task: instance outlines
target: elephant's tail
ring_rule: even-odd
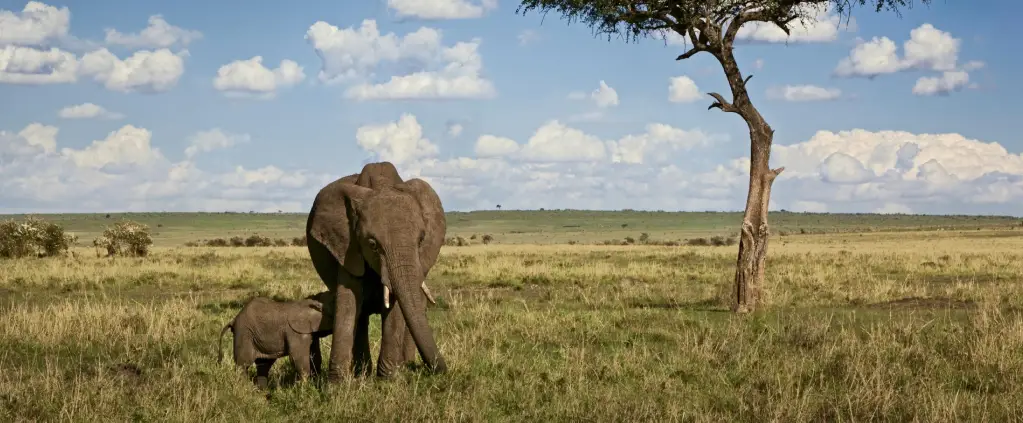
[[[217,345],[218,343],[218,363],[223,363],[223,337],[227,330],[230,329],[233,331],[234,319],[233,319],[225,325],[222,329],[218,338]]]

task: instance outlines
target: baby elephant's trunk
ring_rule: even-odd
[[[231,329],[233,333],[233,328],[234,320],[225,325],[222,329],[218,338],[218,363],[223,363],[223,342],[222,342],[225,332],[229,329]]]

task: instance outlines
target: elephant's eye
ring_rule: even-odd
[[[368,243],[370,247],[374,252],[378,252],[378,244],[376,240],[372,238],[368,238]]]
[[[425,231],[421,231],[419,235],[419,237],[418,241],[420,244],[424,241],[425,237]]]

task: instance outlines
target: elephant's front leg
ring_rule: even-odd
[[[356,377],[367,376],[371,374],[373,365],[369,343],[369,322],[370,314],[363,310],[359,315],[356,324],[353,347],[352,351],[353,355],[353,371]]]
[[[328,369],[328,380],[336,382],[349,377],[352,363],[354,337],[356,330],[356,320],[360,313],[362,300],[362,290],[361,283],[342,269],[338,275],[338,282],[336,288],[336,300],[335,315]]]
[[[407,361],[404,350],[406,346],[405,336],[409,331],[405,323],[400,305],[395,300],[388,309],[384,309],[382,313],[382,333],[380,349],[377,367],[377,376],[383,378],[390,378],[400,366],[404,365]],[[411,348],[415,348],[414,341]]]
[[[306,381],[309,377],[311,373],[311,344],[313,337],[307,333],[302,335],[294,334],[288,340],[288,353],[291,357],[294,366],[300,381]]]

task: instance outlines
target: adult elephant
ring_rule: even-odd
[[[446,234],[446,222],[440,198],[428,183],[420,179],[402,180],[391,162],[379,162],[365,165],[360,173],[346,176],[327,185],[318,192],[309,214],[306,230],[308,250],[319,277],[336,296],[336,313],[328,369],[328,379],[335,381],[354,373],[358,375],[369,372],[372,367],[368,341],[368,316],[379,312],[382,316],[382,335],[376,374],[381,377],[391,377],[397,367],[414,358],[416,348],[428,368],[438,373],[446,372],[447,368],[426,318],[427,290],[424,282],[430,269],[436,262]],[[389,307],[381,307],[381,303],[389,303]]]

